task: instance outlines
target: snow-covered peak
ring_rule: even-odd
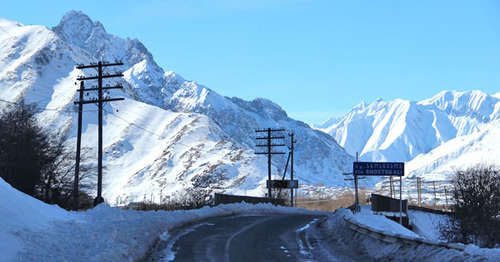
[[[318,129],[322,129],[330,127],[338,123],[342,120],[342,117],[332,117],[330,118],[329,118],[322,123],[320,124],[316,124],[312,125],[313,128]]]
[[[352,109],[362,109],[366,108],[367,105],[366,102],[363,101],[361,102]]]
[[[464,92],[450,91],[443,91],[429,99],[419,102],[419,104],[428,106],[433,105],[439,109],[446,112],[448,114],[455,116],[466,116],[477,119],[482,122],[487,122],[498,118],[498,115],[493,114],[495,104],[499,102],[499,97],[491,96],[484,92],[477,90],[473,90]]]
[[[0,18],[0,26],[5,30],[11,29],[12,28],[16,28],[24,26],[23,24],[17,22],[2,18]]]
[[[92,37],[90,36],[99,34],[101,36],[107,34],[103,26],[100,22],[93,22],[90,17],[85,14],[81,11],[71,10],[63,16],[59,24],[52,29],[55,32],[65,41],[69,43],[74,44],[84,49],[86,42]]]
[[[422,153],[426,153],[440,145],[456,137],[475,133],[485,128],[493,121],[500,118],[500,99],[477,90],[463,92],[451,91],[443,91],[431,98],[419,102],[400,99],[385,101],[378,99],[369,105],[360,104],[347,113],[340,122],[329,127],[320,129],[330,134],[350,153],[361,152],[361,159],[376,161],[384,160],[395,161],[407,161]]]
[[[52,29],[60,38],[70,44],[73,44],[81,48],[99,60],[111,61],[122,60],[127,66],[131,66],[144,60],[147,59],[149,63],[153,64],[158,67],[154,61],[152,55],[142,43],[138,39],[123,38],[107,33],[103,25],[98,21],[94,21],[88,16],[82,12],[73,10],[64,15],[59,24]],[[163,75],[163,71],[160,73]]]

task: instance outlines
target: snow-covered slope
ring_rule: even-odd
[[[236,141],[244,146],[254,149],[256,143],[254,130],[258,128],[273,127],[283,127],[289,132],[294,132],[298,142],[296,146],[296,171],[299,177],[305,179],[307,175],[313,183],[321,182],[334,185],[341,185],[345,182],[339,174],[349,169],[352,158],[331,138],[301,122],[289,118],[286,113],[279,106],[268,100],[259,98],[252,101],[245,101],[241,99],[225,97],[204,86],[192,81],[187,81],[177,74],[170,71],[165,73],[154,61],[151,55],[138,40],[123,39],[107,34],[100,22],[93,22],[84,14],[72,11],[65,15],[58,26],[53,29],[61,38],[77,45],[98,58],[106,60],[122,60],[129,69],[125,71],[125,78],[129,83],[128,92],[138,100],[164,108],[180,112],[195,112],[209,116],[228,134]],[[285,159],[277,157],[279,163],[275,163],[283,170]],[[83,33],[75,33],[79,27],[84,28]]]
[[[40,230],[48,226],[51,221],[56,220],[67,220],[71,218],[70,214],[57,206],[51,206],[29,196],[13,188],[0,177],[0,238],[3,242],[0,246],[1,261],[14,261],[14,256],[16,251],[20,250],[23,244],[17,232],[27,227],[33,230]]]
[[[341,121],[342,119],[342,117],[332,117],[322,122],[324,123],[318,124],[313,124],[312,127],[316,129],[326,129],[330,128],[330,127],[335,125]]]
[[[398,99],[386,102],[379,99],[369,105],[362,103],[354,108],[338,123],[321,129],[331,135],[352,155],[359,151],[361,160],[378,161],[408,161],[419,155],[424,154],[455,138],[476,133],[486,129],[492,125],[499,125],[495,120],[500,119],[500,99],[480,91],[457,92],[453,91],[444,91],[431,98],[418,102]]]
[[[428,180],[445,179],[452,171],[459,170],[464,170],[475,166],[479,164],[500,166],[500,119],[493,121],[483,130],[475,133],[454,138],[429,152],[418,156],[405,165],[405,170],[409,177],[423,177]]]
[[[0,100],[0,109],[23,98],[31,103],[37,103],[40,112],[37,116],[45,125],[62,134],[69,134],[69,143],[73,144],[76,134],[76,109],[73,103],[76,93],[75,81],[78,75],[96,74],[90,70],[83,72],[74,68],[77,63],[92,63],[98,60],[123,61],[125,65],[120,68],[124,73],[124,90],[111,90],[111,97],[125,97],[126,101],[110,102],[105,108],[104,144],[105,158],[104,188],[103,193],[106,200],[113,204],[147,199],[158,202],[175,193],[191,188],[256,195],[262,195],[267,175],[266,158],[254,155],[256,134],[253,129],[269,127],[283,127],[296,134],[295,174],[303,183],[306,178],[313,184],[321,182],[327,185],[345,185],[341,173],[349,171],[352,159],[331,137],[300,122],[289,118],[279,106],[266,99],[257,99],[250,101],[225,97],[192,81],[187,81],[174,72],[165,72],[154,61],[152,56],[137,39],[124,39],[108,34],[100,22],[94,22],[82,12],[70,11],[52,31],[42,26],[27,26],[0,18]],[[97,113],[94,105],[84,105],[83,145],[96,149]],[[273,173],[278,175],[278,168],[283,172],[286,160],[284,156],[274,158]],[[87,86],[94,84],[88,81]]]
[[[176,111],[196,112],[210,116],[233,138],[240,144],[256,149],[256,136],[255,129],[269,127],[283,127],[289,132],[293,132],[298,141],[295,148],[295,171],[301,181],[309,177],[310,183],[314,184],[320,182],[332,185],[343,185],[344,181],[339,171],[349,169],[353,158],[345,153],[344,149],[339,146],[330,136],[311,128],[305,123],[291,119],[279,106],[266,99],[258,98],[252,101],[247,101],[237,98],[228,98],[220,95],[205,87],[193,82],[186,81],[173,74],[169,74],[169,85],[178,90],[169,101],[168,106]],[[283,171],[286,158],[279,158],[281,163]],[[180,85],[179,89],[174,87]]]

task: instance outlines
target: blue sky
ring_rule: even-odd
[[[28,24],[55,26],[66,12],[72,9],[82,11],[95,20],[101,21],[109,33],[123,37],[138,38],[150,50],[158,64],[168,71],[175,71],[187,79],[196,81],[226,96],[235,96],[248,100],[258,97],[267,98],[279,104],[292,117],[312,124],[321,122],[331,116],[342,116],[361,101],[370,103],[379,97],[387,101],[397,98],[416,100],[428,98],[443,90],[482,90],[490,94],[500,92],[500,1],[402,1],[264,0],[240,1],[233,0],[135,1],[45,1],[2,2],[0,17]]]

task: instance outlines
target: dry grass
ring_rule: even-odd
[[[355,193],[352,191],[345,191],[338,196],[333,199],[316,199],[306,198],[300,195],[298,196],[297,207],[305,208],[310,210],[329,211],[334,211],[339,208],[346,208],[354,204],[355,200]],[[359,200],[361,205],[368,205],[367,199],[370,193],[369,191],[365,190],[359,190]]]

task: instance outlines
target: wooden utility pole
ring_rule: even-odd
[[[443,186],[444,190],[445,199],[446,203],[446,208],[448,208],[448,205],[447,192],[446,186]]]
[[[402,177],[404,176],[400,176],[400,211],[399,209],[400,213],[399,211],[400,215],[400,225],[404,225],[402,223]]]
[[[421,207],[421,184],[422,182],[420,177],[417,177],[417,188],[418,202],[418,206]]]
[[[76,101],[75,104],[78,104],[78,116],[77,139],[76,156],[75,173],[73,193],[73,210],[77,210],[78,209],[79,187],[79,178],[80,156],[81,142],[82,120],[82,115],[83,109],[82,111],[83,104],[79,103],[79,101],[84,101],[83,100],[84,90],[84,83],[82,80],[80,83],[79,95],[79,99],[77,103]]]
[[[393,183],[392,176],[388,177],[390,178],[390,197],[393,198]]]
[[[110,86],[104,87],[102,83],[104,78],[122,77],[124,75],[121,73],[109,74],[103,74],[103,68],[107,67],[123,65],[123,62],[109,63],[104,63],[100,61],[96,64],[84,65],[79,65],[75,68],[79,69],[83,69],[92,68],[97,69],[97,76],[92,76],[87,77],[83,76],[78,77],[77,80],[81,81],[88,80],[97,80],[98,84],[97,88],[82,89],[85,91],[97,91],[98,98],[85,101],[82,99],[77,102],[81,105],[91,103],[97,103],[98,107],[98,175],[97,196],[94,200],[94,206],[95,206],[105,201],[102,197],[102,166],[103,144],[103,132],[102,128],[103,122],[103,106],[105,102],[124,100],[124,98],[113,98],[103,97],[103,90],[114,89],[122,89],[123,87],[118,84],[114,86]]]
[[[268,197],[270,198],[272,197],[271,192],[271,179],[272,181],[271,172],[271,161],[272,155],[279,154],[285,154],[285,152],[272,151],[273,147],[280,146],[284,146],[284,144],[273,144],[272,141],[274,139],[284,139],[285,137],[281,135],[282,136],[273,136],[272,133],[275,132],[282,132],[286,130],[282,129],[274,129],[268,128],[266,129],[259,129],[255,131],[258,133],[267,133],[267,136],[262,137],[258,137],[255,139],[260,140],[264,140],[268,143],[264,144],[258,144],[255,146],[260,147],[266,147],[268,151],[264,152],[255,152],[255,154],[264,154],[268,156]]]
[[[357,212],[361,211],[359,209],[358,188],[358,180],[357,175],[353,173],[355,185],[355,203],[356,207],[355,207]],[[359,155],[357,151],[356,153],[356,162],[360,161],[359,160]]]
[[[293,182],[294,178],[294,142],[295,144],[296,140],[294,140],[294,133],[292,133],[288,135],[291,136],[291,145],[290,149],[291,159],[291,179]],[[291,188],[291,207],[295,206],[294,205],[293,201],[294,199],[293,188]]]
[[[437,200],[436,189],[435,181],[432,181],[433,185],[434,195],[434,206],[438,205],[437,204]]]

